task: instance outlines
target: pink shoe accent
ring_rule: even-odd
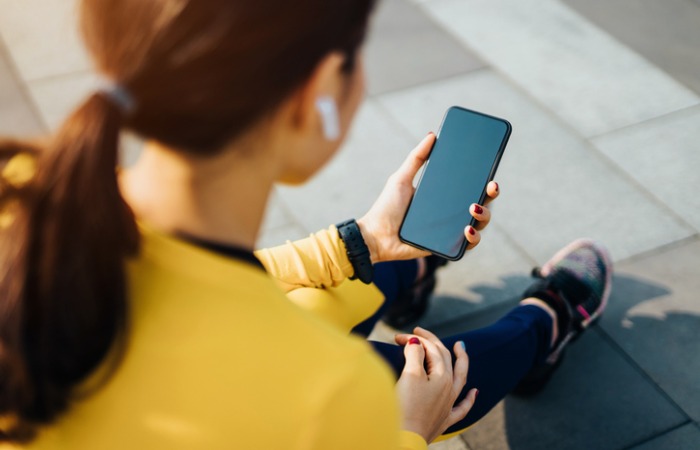
[[[587,323],[591,318],[587,311],[584,309],[582,305],[578,305],[577,308],[577,309],[585,318]]]

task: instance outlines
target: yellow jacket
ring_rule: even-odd
[[[55,425],[42,429],[37,439],[25,448],[62,450],[211,449],[288,449],[351,450],[426,449],[426,442],[416,434],[400,430],[400,415],[391,372],[365,341],[348,335],[349,329],[375,311],[382,298],[376,287],[343,280],[353,271],[334,227],[301,241],[256,253],[269,273],[246,262],[226,258],[142,226],[142,249],[139,257],[128,264],[130,320],[127,351],[109,380],[84,398],[76,400]]]

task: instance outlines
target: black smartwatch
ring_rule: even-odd
[[[373,277],[373,267],[371,261],[369,249],[365,243],[358,225],[354,218],[336,225],[340,236],[345,245],[348,257],[354,269],[354,275],[349,279],[353,280],[358,279],[366,284],[371,284]]]

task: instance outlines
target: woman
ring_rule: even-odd
[[[398,241],[397,228],[412,193],[411,180],[424,161],[435,138],[429,133],[392,177],[375,205],[362,219],[274,249],[251,254],[273,183],[302,183],[315,173],[339,148],[363,94],[361,48],[373,0],[234,1],[230,0],[83,0],[82,21],[85,40],[99,70],[110,82],[78,108],[46,147],[7,140],[0,144],[4,164],[0,198],[0,440],[24,448],[273,448],[360,449],[421,448],[447,430],[455,433],[477,420],[518,383],[525,389],[540,386],[553,370],[563,347],[601,313],[608,295],[610,270],[603,253],[587,242],[566,249],[547,264],[519,307],[492,327],[442,341],[424,329],[396,337],[398,346],[375,344],[374,349],[347,331],[376,311],[383,298],[376,285],[345,281],[349,277],[372,278],[368,262],[376,264],[377,282],[387,297],[401,283],[386,273],[409,274],[410,284],[427,276],[418,262],[377,264],[385,261],[413,260],[427,255]],[[138,164],[116,176],[118,133],[126,127],[149,141]],[[491,218],[487,208],[474,204],[471,212],[483,228]],[[464,229],[471,247],[479,243],[478,229]],[[467,383],[467,347],[474,366]],[[498,185],[490,184],[487,193],[495,199]]]

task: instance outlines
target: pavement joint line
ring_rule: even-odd
[[[275,190],[273,195],[276,196],[276,203],[279,204],[279,209],[285,217],[290,223],[306,233],[311,233],[314,231],[310,231],[300,223],[296,216],[292,210],[283,198],[279,195],[277,186],[275,186]],[[271,227],[274,228],[282,228],[280,227]]]
[[[641,126],[648,125],[654,122],[667,120],[672,118],[676,115],[681,116],[692,113],[694,109],[700,109],[700,100],[698,103],[665,113],[655,117],[646,119],[636,123],[630,124],[608,131],[604,133],[592,136],[588,138],[591,141],[604,138],[614,134]]]
[[[3,57],[9,68],[10,74],[19,87],[20,94],[30,110],[35,119],[45,133],[49,131],[49,126],[29,90],[29,88],[26,80],[22,77],[14,59],[9,51],[9,48],[1,34],[0,36],[0,57]]]
[[[27,85],[32,84],[39,84],[47,82],[52,82],[58,80],[69,78],[78,75],[98,75],[98,72],[92,69],[80,69],[66,72],[53,74],[35,78],[23,79]]]
[[[280,231],[294,227],[303,230],[303,227],[300,227],[298,224],[291,221],[286,221],[280,224],[268,227],[264,227],[260,229],[261,233],[260,234],[267,232],[275,232]]]
[[[647,437],[626,446],[620,450],[632,450],[637,447],[644,444],[652,441],[662,436],[666,435],[683,427],[690,424],[694,424],[692,420],[687,420],[687,421],[671,427],[664,431],[655,434],[655,435]]]
[[[418,2],[412,1],[411,3],[413,4],[426,21],[431,23],[444,34],[450,38],[459,47],[467,51],[472,56],[479,60],[485,67],[492,67],[492,65],[478,52],[473,48],[467,44],[449,28],[445,27],[442,23],[437,20],[434,15],[428,12],[431,3],[427,1],[422,1]]]
[[[603,340],[609,344],[616,353],[617,353],[634,369],[670,404],[685,418],[684,424],[692,422],[692,418],[685,411],[666,391],[662,389],[656,381],[638,364],[634,358],[626,352],[618,342],[614,339],[598,324],[593,327]]]
[[[515,251],[521,256],[525,259],[534,267],[539,265],[538,261],[525,250],[525,248],[520,245],[518,240],[512,236],[502,227],[498,224],[494,222],[492,225],[490,222],[489,226],[495,227],[495,229],[502,233]]]
[[[655,256],[659,254],[666,253],[683,246],[692,244],[700,239],[700,233],[695,233],[695,234],[670,242],[664,244],[659,246],[627,257],[618,261],[614,261],[616,266],[629,264],[641,261],[647,258]]]
[[[466,448],[468,450],[472,450],[472,448],[469,444],[464,436],[468,431],[468,429],[467,429],[459,435],[459,438],[462,442]]]
[[[448,81],[455,78],[482,71],[493,71],[493,67],[486,65],[463,71],[456,73],[441,76],[437,78],[425,81],[418,82],[408,85],[395,88],[389,88],[380,92],[376,92],[368,96],[367,98],[374,99],[386,95],[399,94],[405,91],[431,84],[437,82]]]
[[[391,95],[389,94],[399,93],[405,90],[412,89],[424,86],[429,83],[422,83],[410,88],[402,89],[398,89],[390,93],[385,93],[372,96],[368,98],[376,107],[381,114],[385,116],[388,120],[400,130],[402,130],[405,136],[407,136],[409,140],[413,141],[413,133],[390,112],[384,105],[384,103],[381,98],[385,95]],[[406,156],[409,154],[407,152]]]
[[[583,143],[588,149],[590,154],[594,155],[603,165],[607,167],[620,177],[621,180],[626,182],[653,205],[657,205],[660,214],[663,213],[667,214],[678,222],[681,227],[686,229],[691,232],[691,236],[697,234],[698,230],[682,216],[665,203],[662,198],[657,197],[654,193],[647,189],[644,184],[639,181],[635,178],[627,171],[619,165],[611,158],[606,155],[599,149],[595,145],[591,140],[587,139]]]

